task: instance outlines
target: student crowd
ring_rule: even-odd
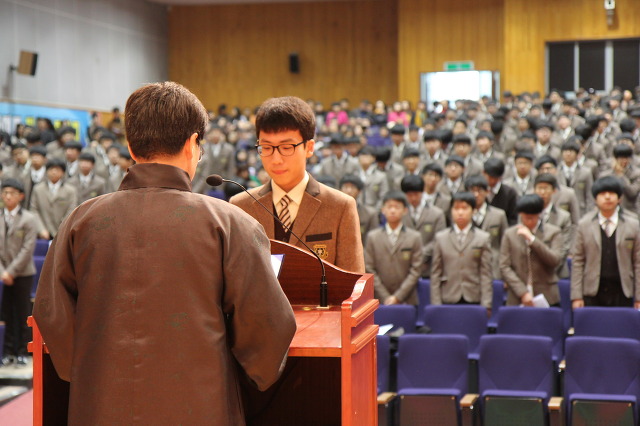
[[[431,278],[431,303],[479,303],[491,310],[492,279],[504,279],[510,305],[533,305],[535,296],[543,295],[549,305],[558,305],[557,277],[572,279],[571,297],[575,308],[586,305],[631,306],[640,298],[640,228],[638,221],[638,195],[640,187],[640,87],[634,92],[615,89],[605,94],[580,90],[570,97],[555,89],[543,98],[539,94],[503,92],[502,103],[491,99],[443,101],[429,105],[420,101],[414,110],[408,102],[361,101],[354,109],[346,98],[332,104],[328,111],[318,102],[307,100],[316,115],[316,151],[307,163],[307,171],[321,182],[356,198],[367,271],[375,274],[375,293],[382,303],[417,303],[416,287],[419,277]],[[39,119],[34,127],[19,125],[13,135],[3,133],[0,148],[5,232],[9,233],[16,214],[23,208],[35,235],[22,244],[35,244],[35,238],[54,238],[62,221],[75,207],[86,200],[116,190],[133,161],[127,149],[119,112],[114,109],[114,120],[102,127],[96,114],[88,131],[89,143],[79,142],[74,128],[64,125],[55,130],[48,119]],[[203,152],[193,183],[193,192],[211,193],[205,178],[214,172],[252,188],[269,181],[256,150],[255,111],[234,108],[229,112],[223,104],[210,115],[210,123],[203,137]],[[5,244],[2,266],[5,295],[8,281],[29,271],[16,272]],[[223,187],[226,200],[239,191],[237,186],[228,184]],[[12,300],[12,296],[3,298],[3,320]],[[12,197],[19,198],[18,209],[7,209]],[[5,345],[5,354],[21,355]]]

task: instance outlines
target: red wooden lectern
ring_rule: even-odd
[[[373,314],[379,303],[373,296],[373,275],[349,273],[325,262],[329,309],[318,309],[321,269],[316,258],[307,252],[288,244],[271,240],[271,253],[284,255],[279,281],[294,310],[297,324],[297,332],[291,344],[287,364],[281,377],[267,392],[259,392],[248,386],[242,386],[247,423],[252,425],[377,425],[377,383],[375,338],[378,328],[373,321]],[[57,377],[35,322],[30,318],[34,337],[30,347],[34,357],[34,426],[58,424],[66,418],[66,402],[68,398],[68,384]],[[260,277],[256,277],[256,285],[260,285]]]

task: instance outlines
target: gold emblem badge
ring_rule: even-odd
[[[633,250],[634,245],[634,241],[633,240],[629,240],[628,242],[627,240],[627,247],[629,250]]]
[[[317,244],[313,246],[313,249],[320,258],[324,260],[327,259],[328,255],[327,246],[326,244]]]
[[[475,258],[479,258],[481,257],[482,249],[478,248],[474,248],[472,251],[474,259]]]
[[[403,250],[402,255],[403,260],[407,261],[410,260],[411,254],[411,252],[409,251],[404,251]]]
[[[25,231],[23,229],[19,229],[15,231],[15,235],[19,238],[23,238],[25,234]]]
[[[495,237],[496,236],[498,236],[499,230],[499,228],[492,228],[491,231],[491,235]]]
[[[431,224],[425,224],[424,227],[424,231],[427,233],[431,233],[433,228]]]

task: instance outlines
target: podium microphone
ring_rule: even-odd
[[[219,186],[224,182],[233,184],[239,187],[255,201],[277,221],[284,229],[288,231],[312,253],[318,260],[321,266],[322,274],[320,288],[320,301],[319,308],[328,308],[328,286],[326,280],[325,267],[322,260],[317,253],[310,248],[299,236],[295,234],[291,228],[286,226],[277,216],[261,203],[241,184],[232,180],[225,179],[217,174],[211,174],[206,179],[206,183],[213,187]]]

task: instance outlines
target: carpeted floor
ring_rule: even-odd
[[[0,409],[0,426],[31,426],[33,423],[33,391],[31,390],[4,405]]]

